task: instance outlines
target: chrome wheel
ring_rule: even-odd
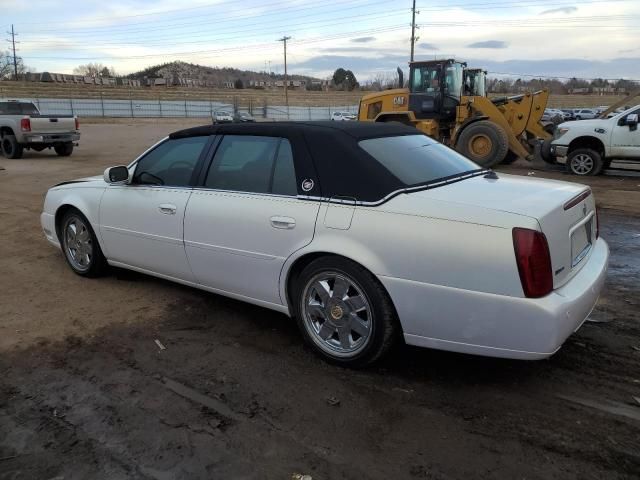
[[[316,345],[326,353],[343,358],[355,356],[364,349],[369,342],[372,334],[372,310],[369,302],[361,287],[345,274],[333,271],[327,271],[314,276],[306,285],[302,297],[301,311],[305,328]]]
[[[87,226],[83,220],[74,215],[68,218],[63,227],[65,253],[69,261],[74,268],[80,272],[84,272],[90,269],[93,258],[93,249],[92,236]]]
[[[575,174],[580,175],[587,175],[593,170],[594,166],[594,160],[590,155],[586,154],[578,154],[571,159],[571,169]]]

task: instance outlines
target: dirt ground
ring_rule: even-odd
[[[640,479],[640,177],[607,176],[588,179],[599,203],[602,235],[611,246],[610,272],[604,294],[589,321],[549,360],[534,362],[499,360],[399,346],[391,356],[373,368],[354,372],[325,364],[304,347],[293,322],[277,313],[135,273],[115,270],[105,278],[90,280],[75,276],[65,264],[61,253],[48,245],[40,230],[39,217],[46,188],[60,181],[100,173],[107,166],[125,163],[167,133],[190,123],[85,125],[81,146],[65,160],[48,153],[28,153],[23,160],[0,159],[0,236],[0,479],[291,479],[295,473],[311,475],[315,479],[573,479]],[[511,173],[576,180],[566,174],[533,170],[524,162],[500,170]]]

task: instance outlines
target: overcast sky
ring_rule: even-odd
[[[219,0],[215,1],[187,0],[0,0],[0,24],[5,31],[13,23],[18,34],[19,54],[27,65],[42,71],[69,73],[79,64],[96,61],[112,67],[120,74],[127,74],[155,64],[180,60],[212,66],[228,66],[246,69],[263,70],[283,71],[282,43],[276,40],[284,35],[292,36],[288,46],[289,72],[327,77],[339,66],[353,70],[359,80],[370,79],[377,74],[391,72],[397,65],[407,68],[410,45],[411,0]],[[504,1],[488,0],[462,0],[440,1],[418,0],[418,39],[415,59],[454,56],[493,72],[537,76],[627,78],[640,80],[640,0],[581,1],[557,0]]]

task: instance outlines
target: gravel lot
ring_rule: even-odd
[[[499,360],[402,347],[375,368],[353,372],[324,364],[304,347],[293,322],[280,314],[139,274],[116,270],[104,279],[90,280],[75,276],[65,264],[61,253],[48,245],[40,231],[39,218],[45,189],[60,181],[100,173],[107,166],[126,163],[170,131],[194,124],[181,122],[84,125],[82,144],[71,157],[63,160],[50,153],[27,153],[23,160],[0,160],[0,239],[0,479],[196,479],[203,478],[291,479],[294,473],[310,474],[314,479],[493,478],[560,479],[640,478],[640,177],[607,176],[589,179],[600,207],[601,230],[612,250],[609,279],[592,319],[550,361],[530,362]],[[526,175],[532,166],[520,162],[501,170]],[[573,180],[569,175],[536,171],[533,175]],[[167,348],[160,351],[156,338]]]

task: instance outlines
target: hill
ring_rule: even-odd
[[[248,86],[250,81],[275,81],[285,79],[283,74],[268,73],[263,71],[259,72],[226,67],[211,67],[179,61],[148,67],[143,70],[127,75],[127,78],[142,80],[146,78],[157,78],[174,79],[178,78],[204,81],[209,85],[222,85],[226,82],[234,82],[241,80],[244,86]],[[290,80],[306,80],[309,85],[313,81],[319,81],[321,80],[313,77],[297,75],[288,75]]]

